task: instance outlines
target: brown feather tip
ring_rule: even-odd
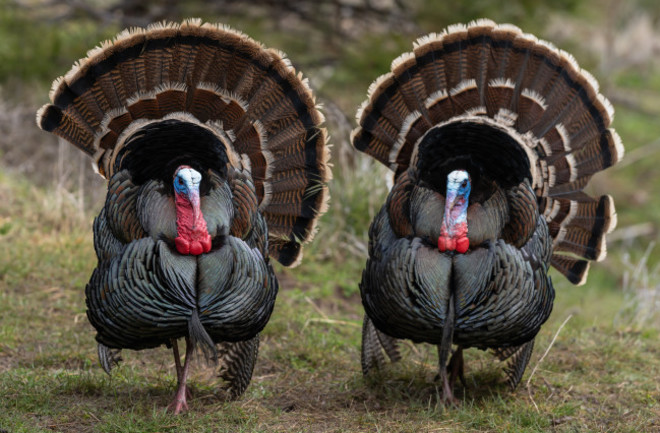
[[[491,29],[497,26],[495,22],[487,18],[479,18],[468,23],[467,28],[468,33],[472,36],[477,36],[487,34],[491,31]]]

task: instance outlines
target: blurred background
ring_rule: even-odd
[[[638,302],[636,308],[656,308],[660,281],[657,267],[660,249],[653,247],[658,236],[660,177],[660,80],[660,3],[653,0],[561,0],[551,1],[527,0],[451,2],[441,4],[431,0],[252,0],[178,1],[130,0],[0,0],[0,169],[45,191],[52,203],[49,216],[58,228],[88,224],[103,199],[105,183],[91,171],[90,162],[71,146],[35,128],[34,112],[47,100],[51,80],[67,72],[74,60],[85,56],[86,51],[125,28],[162,20],[179,21],[186,17],[199,17],[207,21],[227,23],[269,46],[282,49],[309,79],[324,109],[333,147],[334,176],[331,207],[320,226],[320,232],[297,276],[322,286],[328,284],[348,294],[357,293],[356,277],[365,261],[368,224],[386,196],[385,169],[350,147],[348,134],[355,127],[354,112],[365,97],[368,86],[378,76],[389,71],[390,62],[402,52],[411,50],[414,39],[429,32],[439,32],[449,24],[485,17],[515,25],[572,53],[581,65],[599,80],[602,92],[616,107],[614,126],[621,136],[627,152],[621,164],[594,178],[588,187],[591,193],[614,195],[620,223],[608,239],[610,252],[606,264],[593,266],[588,284],[605,290],[628,291],[653,302]],[[8,232],[12,223],[8,216],[0,216],[0,234]],[[336,269],[330,282],[319,268]],[[564,279],[555,278],[561,288]]]

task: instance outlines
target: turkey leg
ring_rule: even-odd
[[[187,336],[186,339],[186,351],[184,364],[182,367],[179,353],[177,341],[172,339],[172,346],[174,355],[177,374],[177,378],[178,388],[174,399],[167,409],[175,414],[175,415],[188,410],[187,399],[189,395],[189,391],[186,384],[189,367],[191,361],[194,348]]]
[[[463,348],[459,345],[454,353],[453,353],[448,365],[447,368],[450,374],[449,379],[449,385],[452,390],[458,376],[464,388],[468,388],[467,387],[464,375],[464,367]]]
[[[448,304],[446,320],[443,329],[441,344],[438,346],[439,366],[439,378],[442,383],[442,399],[445,404],[452,404],[456,405],[458,402],[454,396],[452,388],[453,383],[450,383],[447,373],[447,361],[452,346],[455,318],[454,294],[451,292]]]

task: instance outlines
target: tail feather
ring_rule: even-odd
[[[383,333],[376,328],[369,317],[365,315],[363,322],[361,361],[363,375],[367,375],[373,368],[380,368],[385,362],[385,354],[389,358],[391,362],[398,362],[401,358],[397,340],[395,338]]]
[[[417,111],[426,114],[425,107],[418,102],[426,100],[426,90],[421,76],[417,73],[416,60],[413,53],[406,53],[401,56],[392,62],[392,69],[395,76],[401,75],[402,79],[399,83],[399,92],[401,96],[399,103],[398,110],[404,118],[404,122],[411,114]]]
[[[510,78],[495,78],[489,80],[485,98],[487,115],[490,117],[495,118],[503,109],[508,110],[514,98],[515,90],[515,84]]]
[[[480,92],[477,86],[475,79],[467,79],[460,82],[454,87],[450,89],[449,96],[453,106],[455,115],[458,115],[462,113],[473,113],[476,111],[484,111],[480,104],[481,100]]]
[[[204,354],[206,359],[217,364],[218,360],[218,349],[201,322],[197,310],[193,308],[192,314],[188,322],[188,335],[191,343],[195,349],[199,346]]]
[[[531,357],[534,345],[534,338],[532,340],[519,346],[504,348],[496,348],[492,350],[493,354],[502,362],[506,361],[506,364],[504,368],[507,378],[507,383],[510,385],[511,389],[515,389],[521,380]]]
[[[264,47],[247,36],[222,25],[202,24],[200,20],[187,20],[180,24],[156,23],[144,29],[129,29],[89,52],[87,57],[78,61],[64,77],[55,81],[51,94],[52,103],[43,107],[36,116],[39,126],[68,140],[95,159],[99,173],[108,178],[113,175],[116,156],[121,152],[131,135],[147,124],[173,118],[203,127],[220,136],[231,164],[252,174],[263,214],[272,229],[268,231],[272,239],[271,254],[283,263],[296,263],[301,249],[285,243],[297,244],[311,240],[316,220],[325,210],[328,197],[327,182],[331,179],[326,131],[319,126],[324,121],[306,79],[296,72],[284,54]],[[294,216],[285,220],[280,219],[281,208],[271,213],[269,206],[271,199],[280,206],[290,203],[286,214]]]
[[[552,266],[564,275],[572,284],[581,285],[585,283],[589,267],[590,261],[574,258],[565,255],[553,254],[551,257],[551,262]]]
[[[612,105],[599,92],[598,84],[591,74],[581,69],[571,55],[511,25],[498,25],[488,20],[480,20],[467,25],[452,26],[440,34],[431,34],[418,39],[413,45],[413,51],[402,55],[393,61],[390,73],[381,76],[370,86],[367,99],[357,112],[359,126],[351,133],[354,146],[391,168],[397,177],[416,161],[417,148],[430,131],[460,122],[488,125],[511,136],[529,160],[529,164],[511,164],[517,167],[529,167],[529,176],[539,204],[539,212],[546,216],[554,242],[558,267],[571,281],[583,279],[574,272],[586,272],[587,266],[573,265],[560,257],[561,253],[575,254],[589,260],[602,259],[605,253],[605,235],[616,223],[612,200],[606,196],[594,200],[581,192],[594,174],[614,164],[623,157],[623,147],[617,133],[609,128],[613,115]],[[463,152],[493,152],[492,148],[476,143]]]
[[[490,45],[488,39],[488,29],[487,25],[495,25],[490,20],[481,20],[479,26],[472,26],[467,29],[470,38],[473,42],[473,49],[468,52],[468,56],[467,63],[471,65],[475,65],[477,69],[474,78],[476,86],[479,91],[479,99],[478,106],[485,106],[486,88],[486,83],[488,79],[488,65],[490,58]]]
[[[219,376],[227,382],[226,388],[229,394],[230,399],[235,399],[239,397],[243,394],[250,382],[256,362],[259,345],[259,337],[258,335],[247,341],[231,342],[222,342],[218,344],[218,349],[221,365],[219,372]]]
[[[442,41],[438,34],[433,33],[422,37],[413,43],[413,51],[417,60],[417,65],[419,73],[425,85],[427,95],[430,96],[439,89],[443,89],[447,88],[447,82],[445,74],[445,61],[441,58],[436,58],[433,54],[441,49],[442,45]],[[394,79],[389,74],[385,76],[394,81]],[[372,96],[368,96],[373,100],[376,100]]]
[[[467,64],[467,55],[466,50],[462,49],[469,38],[467,27],[463,24],[456,24],[448,27],[446,31],[442,33],[443,43],[443,50],[445,54],[445,64],[450,66],[445,69],[445,73],[447,80],[447,87],[451,89],[456,87],[463,81],[469,78],[470,72],[469,68],[472,66]]]

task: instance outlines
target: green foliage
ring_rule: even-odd
[[[441,4],[433,0],[421,0],[417,15],[416,20],[425,31],[441,31],[444,27],[456,23],[467,23],[478,18],[488,18],[499,23],[513,23],[519,26],[528,27],[527,31],[534,33],[546,23],[548,15],[551,11],[561,11],[565,13],[570,13],[576,10],[582,2],[586,4],[587,0],[557,0],[542,2],[535,0],[478,0]]]
[[[36,21],[23,9],[6,0],[2,0],[0,10],[0,78],[0,82],[36,82],[48,84],[56,77],[65,74],[70,68],[74,60],[85,56],[86,52],[100,41],[111,37],[117,32],[117,28],[100,27],[95,23],[84,20],[55,22],[51,23]]]
[[[323,94],[330,95],[341,95],[350,98],[351,106],[355,107],[365,99],[368,87],[377,77],[390,71],[391,62],[402,53],[412,50],[412,36],[394,32],[390,32],[386,34],[365,35],[352,43],[344,45],[340,54],[342,60],[322,90]],[[346,115],[352,116],[353,112]]]

